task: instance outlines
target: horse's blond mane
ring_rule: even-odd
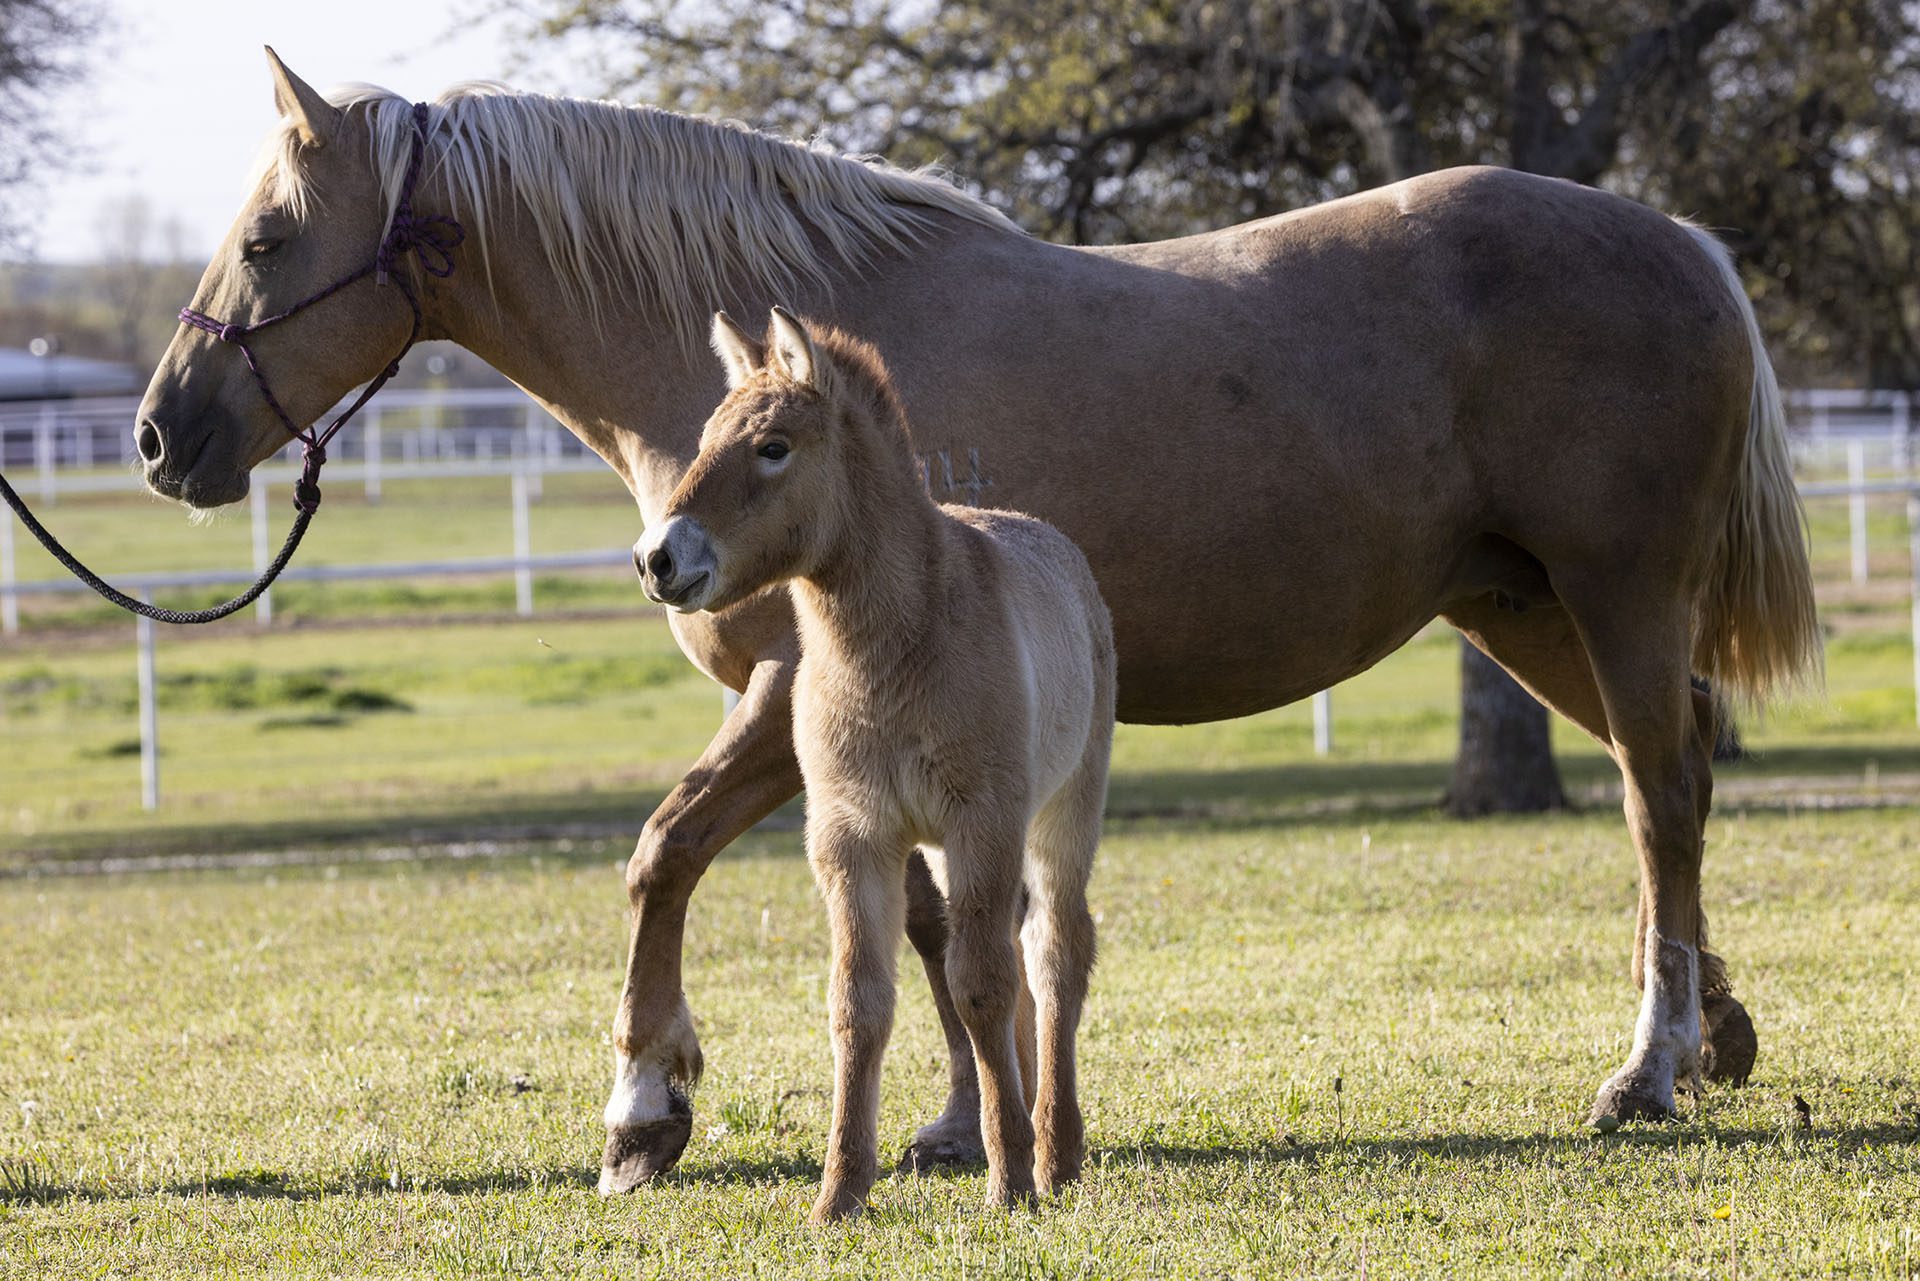
[[[859,269],[875,252],[904,248],[921,236],[935,210],[1020,235],[1002,214],[931,173],[902,170],[880,161],[770,137],[739,124],[645,107],[519,92],[486,81],[452,86],[431,103],[428,178],[442,181],[489,271],[489,225],[510,199],[529,217],[567,299],[598,322],[610,297],[644,288],[690,343],[702,338],[713,309],[742,302],[735,294],[745,285],[775,296],[791,296],[798,287],[828,287],[835,265]],[[391,217],[408,162],[413,133],[411,102],[375,85],[348,85],[326,95],[335,106],[360,111],[369,128],[371,157]],[[292,120],[284,120],[264,147],[253,181],[272,180],[276,196],[302,218],[316,202]]]

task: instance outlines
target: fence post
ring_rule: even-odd
[[[1313,696],[1312,703],[1314,750],[1317,755],[1329,755],[1333,749],[1333,733],[1330,691],[1323,690]]]
[[[0,516],[0,634],[15,635],[19,629],[18,599],[13,590],[16,578],[15,535],[15,516],[9,511]]]
[[[370,506],[379,504],[382,497],[382,483],[381,472],[383,448],[382,430],[382,415],[378,403],[367,406],[362,438],[363,443],[365,482],[365,501]]]
[[[1865,441],[1856,438],[1848,442],[1849,510],[1851,542],[1851,562],[1852,580],[1856,585],[1866,583],[1869,576],[1867,514],[1867,502],[1865,490]]]
[[[256,479],[252,485],[250,494],[251,538],[253,567],[256,574],[264,574],[270,562],[270,548],[268,522],[267,485]],[[255,604],[256,622],[261,627],[270,626],[273,616],[272,591],[270,587],[258,597]]]
[[[156,811],[159,803],[159,774],[158,759],[154,624],[148,617],[138,616],[136,623],[138,654],[138,680],[141,752],[142,809],[148,812]],[[150,593],[143,591],[139,595],[143,603],[151,604]]]
[[[1916,465],[1920,463],[1920,420],[1912,414],[1911,393],[1903,391],[1896,395],[1894,427],[1904,455],[1904,479],[1908,487],[1905,506],[1909,538],[1911,610],[1910,635],[1913,651],[1916,724],[1920,724],[1920,475],[1916,475]]]
[[[548,465],[544,434],[540,425],[542,410],[530,398],[524,409],[521,437],[521,454],[530,470],[530,496],[535,502],[544,499],[544,475]]]
[[[1897,474],[1910,477],[1915,469],[1915,456],[1914,421],[1912,417],[1910,392],[1898,391],[1893,394],[1891,404],[1891,428],[1893,436],[1894,466]]]
[[[57,492],[56,469],[56,444],[54,435],[55,413],[52,402],[42,402],[35,430],[35,455],[38,478],[39,496],[44,503],[53,504],[56,500]]]
[[[533,575],[529,562],[531,558],[527,478],[524,466],[515,470],[512,476],[512,503],[516,598],[516,611],[522,617],[531,617],[533,613]]]

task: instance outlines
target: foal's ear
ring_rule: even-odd
[[[725,367],[729,390],[737,388],[766,365],[766,352],[762,345],[747,334],[723,311],[717,311],[713,317],[710,333],[710,345]]]
[[[305,145],[317,148],[323,146],[334,135],[343,113],[285,66],[271,47],[267,46],[265,50],[274,81],[275,106],[282,116],[292,118]]]
[[[815,390],[821,390],[820,366],[814,344],[804,325],[786,309],[775,305],[772,311],[769,339],[771,364],[792,381]]]

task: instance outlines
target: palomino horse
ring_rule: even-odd
[[[526,388],[622,475],[648,524],[658,521],[724,384],[699,342],[715,307],[759,315],[782,296],[819,321],[882,336],[937,494],[1036,513],[1080,544],[1113,608],[1121,720],[1194,723],[1279,707],[1365,670],[1439,614],[1607,748],[1619,765],[1642,882],[1631,972],[1644,991],[1627,1060],[1598,1090],[1596,1118],[1662,1117],[1702,1060],[1702,995],[1726,1003],[1724,969],[1706,949],[1699,872],[1710,793],[1711,706],[1689,690],[1689,671],[1756,698],[1809,674],[1820,656],[1810,579],[1776,381],[1729,255],[1707,234],[1609,193],[1495,169],[1452,170],[1207,235],[1117,249],[1069,249],[1024,236],[992,210],[941,182],[673,113],[465,86],[447,92],[425,114],[430,150],[415,206],[465,222],[462,269],[443,281],[413,265],[429,336],[457,340]],[[801,788],[789,726],[796,629],[787,591],[774,588],[719,613],[670,619],[691,661],[743,697],[708,749],[647,823],[628,868],[632,940],[614,1031],[622,1088],[610,1103],[603,1187],[625,1190],[676,1159],[692,1125],[683,1090],[701,1064],[679,970],[688,897],[716,852]],[[201,281],[193,306],[236,323],[275,314],[367,261],[401,188],[416,121],[406,100],[363,86],[326,99],[274,63],[281,122],[253,191]],[[142,405],[136,436],[152,488],[200,507],[245,495],[249,469],[288,443],[239,351],[188,328],[169,347]],[[344,290],[251,341],[293,421],[309,422],[393,358],[413,319],[398,291],[368,282]],[[944,918],[922,872],[906,928],[924,958],[953,1053],[950,1105],[908,1156],[979,1149],[973,1064],[943,980]]]
[[[1084,555],[1054,528],[1027,516],[935,504],[926,492],[901,403],[874,348],[831,327],[813,332],[778,308],[762,345],[717,314],[712,339],[729,372],[730,392],[704,428],[697,457],[636,550],[648,596],[682,613],[720,612],[776,583],[789,583],[803,649],[793,687],[794,740],[807,792],[807,852],[831,920],[834,958],[828,998],[836,1074],[831,1135],[815,1222],[858,1212],[875,1177],[881,1061],[892,1024],[895,956],[905,917],[906,860],[918,845],[953,909],[947,964],[953,1000],[973,1044],[981,1090],[989,1204],[1006,1206],[1078,1179],[1085,1139],[1075,1088],[1074,1039],[1093,961],[1094,925],[1084,896],[1101,827],[1113,723],[1115,660],[1108,612]],[[1037,1074],[1017,1061],[1014,1011],[1023,976],[1012,936],[1023,882],[1032,898],[1021,931],[1037,1009]]]

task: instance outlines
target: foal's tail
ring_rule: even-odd
[[[1805,518],[1792,474],[1781,392],[1751,304],[1727,247],[1708,231],[1680,219],[1681,224],[1710,259],[1744,320],[1752,361],[1752,392],[1745,446],[1739,462],[1735,489],[1695,611],[1693,667],[1725,693],[1753,703],[1820,682],[1824,667],[1808,556]]]

